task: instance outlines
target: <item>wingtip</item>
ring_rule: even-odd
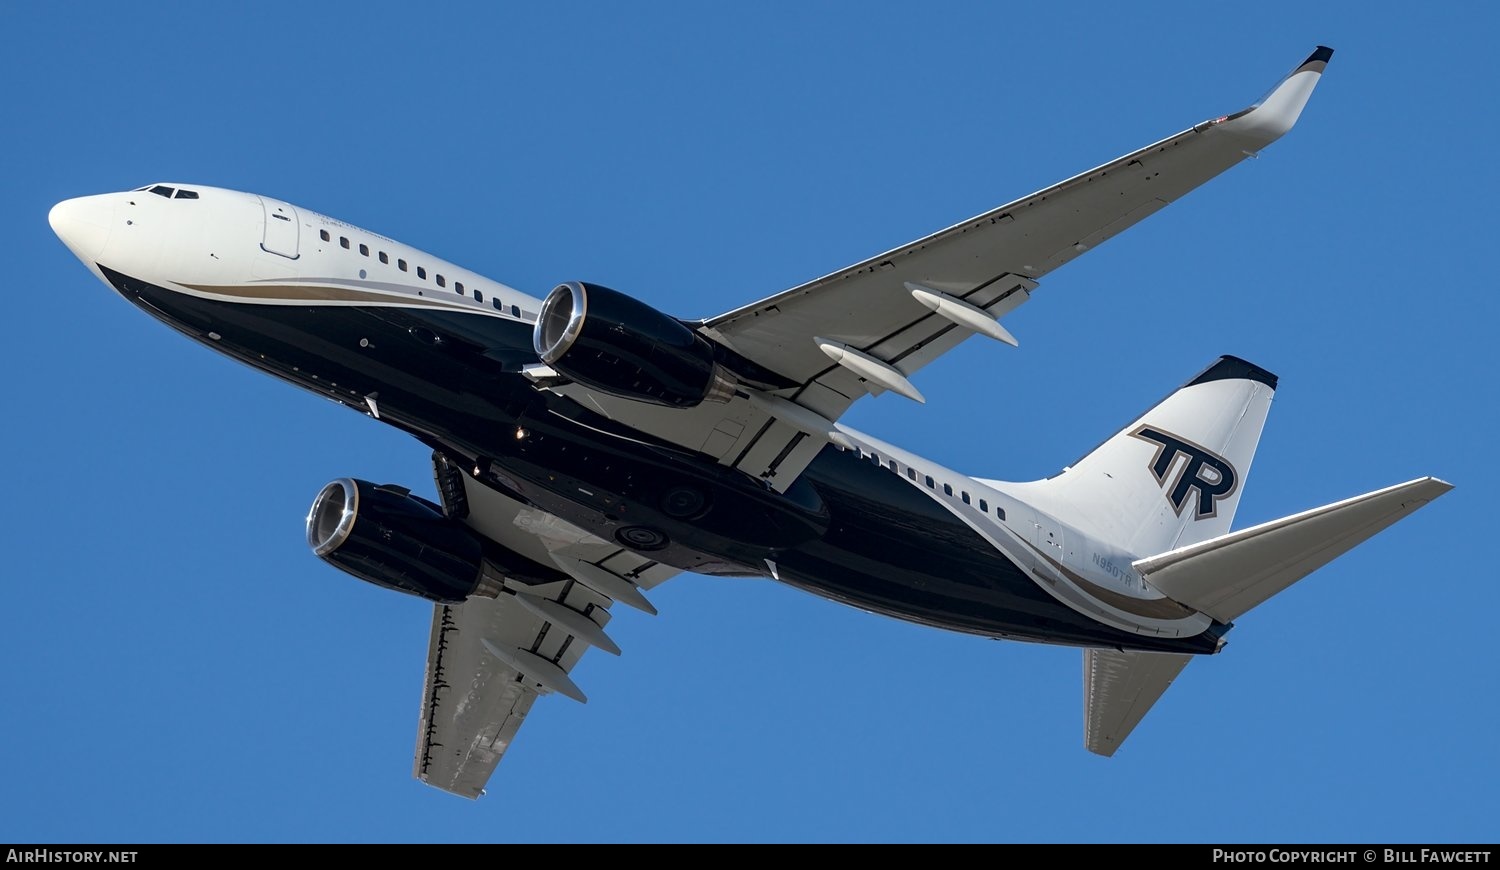
[[[1210,123],[1228,133],[1239,136],[1246,146],[1245,151],[1249,155],[1277,140],[1294,126],[1333,54],[1333,49],[1319,45],[1310,56],[1271,90],[1260,103]]]
[[[1119,748],[1119,743],[1098,743],[1090,742],[1087,737],[1085,740],[1085,747],[1087,751],[1097,756],[1108,758],[1114,756]]]
[[[1313,71],[1321,73],[1334,54],[1334,49],[1320,44],[1305,61],[1294,72]]]

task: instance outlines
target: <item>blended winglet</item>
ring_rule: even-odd
[[[1247,109],[1212,122],[1214,128],[1249,140],[1250,150],[1258,150],[1284,135],[1297,121],[1333,54],[1333,49],[1319,45],[1309,57],[1275,87],[1260,103]]]
[[[1314,51],[1303,64],[1299,66],[1295,72],[1312,71],[1322,73],[1335,52],[1332,48],[1320,45],[1316,47]]]

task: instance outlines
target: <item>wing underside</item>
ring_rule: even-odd
[[[852,399],[869,391],[855,378],[844,377],[812,338],[832,338],[870,354],[909,375],[968,336],[965,329],[944,340],[954,323],[914,298],[913,285],[937,291],[999,316],[1021,303],[1039,278],[1142,220],[1275,141],[1293,126],[1332,53],[1321,47],[1256,106],[1197,125],[1032,194],[814,281],[703,322],[703,330],[748,358],[802,384],[820,383]]]
[[[599,578],[614,578],[612,590],[638,608],[644,600],[640,590],[649,590],[678,571],[603,541],[555,517],[488,487],[436,456],[435,472],[446,510],[483,535],[537,565],[554,565],[551,582],[519,584],[508,577],[496,598],[474,597],[459,605],[434,605],[414,764],[416,778],[463,797],[478,798],[539,695],[557,693],[582,701],[587,699],[570,674],[586,650],[595,645],[617,654],[619,648],[605,632],[614,598],[599,589],[605,585]],[[586,583],[560,569],[564,564],[593,584]]]
[[[611,398],[575,385],[561,391],[594,411],[765,480],[771,487],[784,491],[823,447],[834,422],[860,397],[894,390],[915,398],[921,394],[905,379],[977,332],[1013,342],[998,321],[1030,298],[1040,278],[1142,220],[1275,141],[1294,124],[1333,52],[1321,47],[1255,107],[1204,122],[1035,193],[823,277],[697,324],[706,336],[797,386],[774,391],[771,403],[739,398],[666,414],[637,402]]]
[[[431,785],[464,797],[477,798],[516,734],[539,693],[521,681],[521,673],[488,655],[478,639],[502,622],[496,600],[478,599],[457,606],[437,605],[434,609],[413,776]],[[534,646],[536,638],[523,636],[535,626],[516,626],[519,645]]]

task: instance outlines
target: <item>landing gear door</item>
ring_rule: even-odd
[[[260,197],[264,212],[264,228],[261,246],[264,251],[291,259],[297,259],[299,255],[299,217],[294,207],[287,203],[265,197]]]

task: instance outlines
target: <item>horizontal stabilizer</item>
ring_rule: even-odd
[[[1451,484],[1428,476],[1133,562],[1133,566],[1153,588],[1226,624],[1452,488]]]
[[[1190,655],[1166,653],[1132,652],[1098,649],[1084,649],[1085,745],[1090,752],[1111,757],[1127,737],[1191,659]]]

